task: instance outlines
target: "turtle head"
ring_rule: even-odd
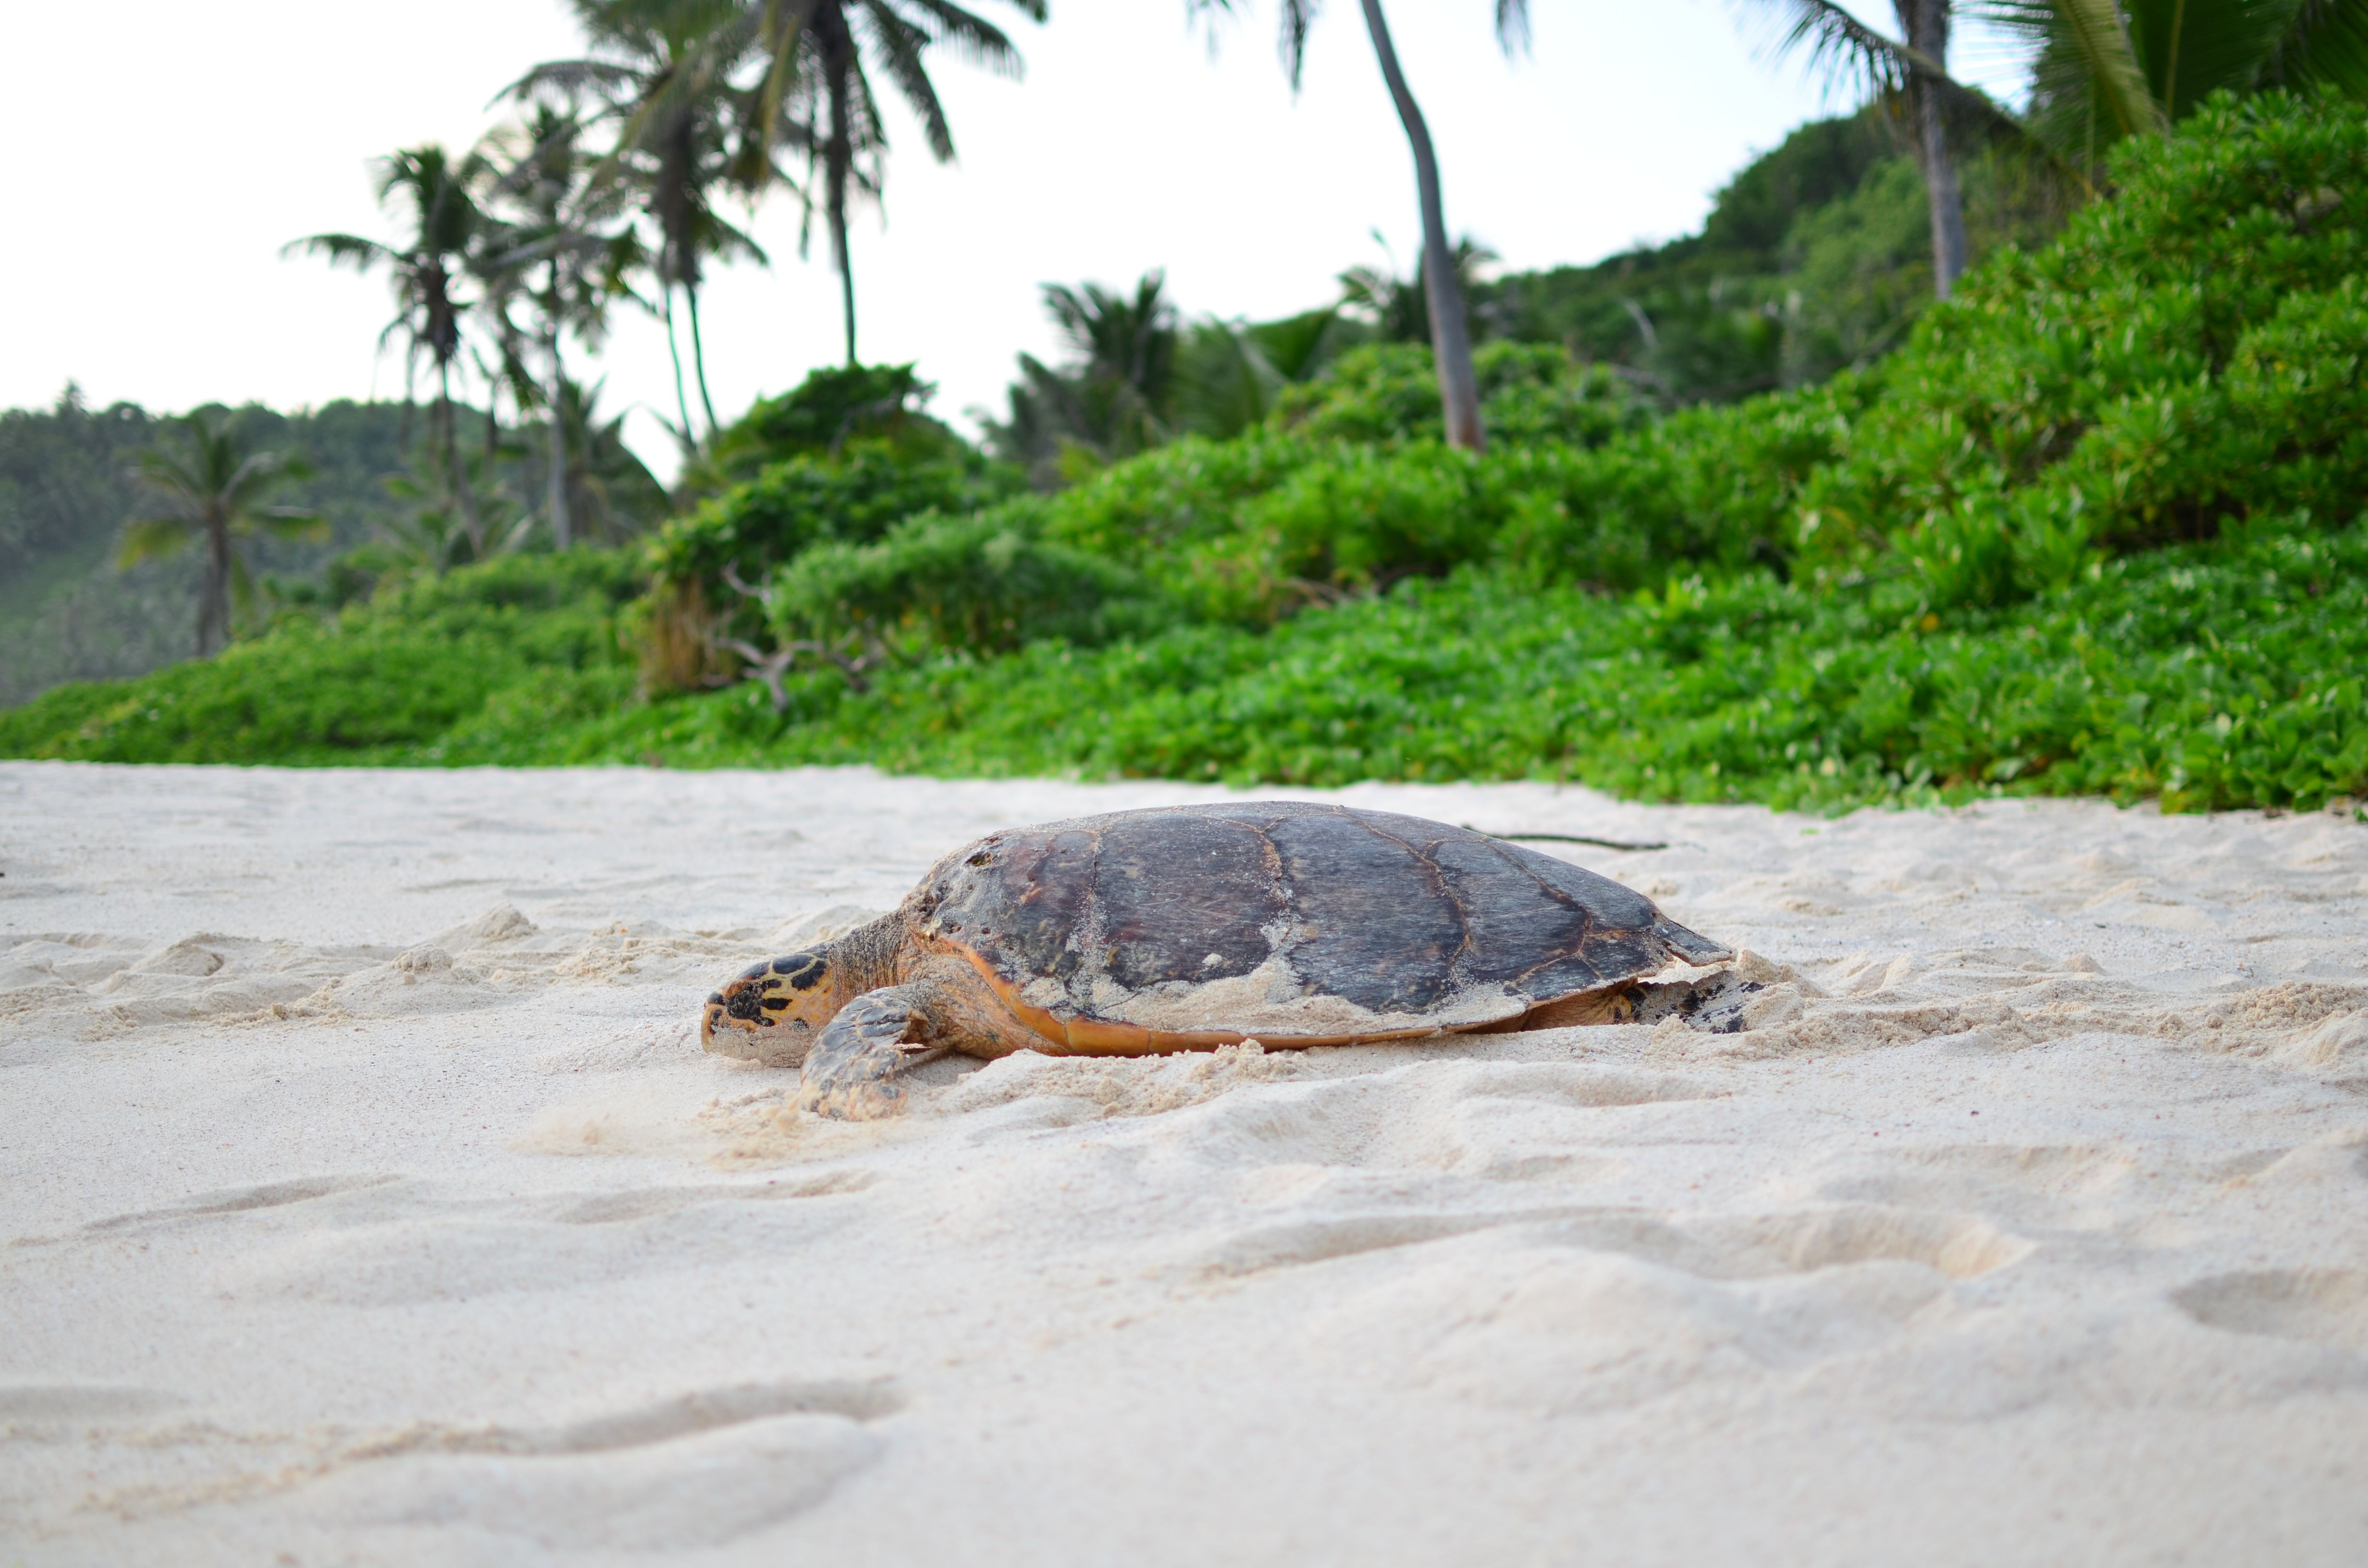
[[[700,1029],[702,1047],[712,1052],[778,1065],[793,1065],[801,1062],[813,1040],[856,992],[847,983],[846,965],[835,961],[829,946],[805,949],[748,968],[708,997]]]

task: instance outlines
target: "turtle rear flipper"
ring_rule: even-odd
[[[944,1049],[905,1042],[917,1022],[926,1030],[925,985],[907,984],[875,989],[848,1003],[829,1023],[806,1055],[802,1069],[801,1109],[838,1119],[873,1119],[899,1114],[905,1107],[906,1091],[893,1080],[902,1071],[945,1054]]]

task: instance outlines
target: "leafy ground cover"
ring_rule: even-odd
[[[137,682],[72,687],[0,717],[0,751],[121,761],[542,765],[650,762],[695,767],[870,762],[902,770],[996,775],[1150,776],[1331,785],[1364,778],[1571,778],[1641,798],[1832,809],[1873,801],[1954,801],[1987,793],[2158,796],[2171,810],[2261,804],[2311,807],[2368,787],[2368,531],[2262,527],[2234,539],[2119,559],[2008,608],[1924,612],[1906,579],[1835,591],[1749,575],[1715,586],[1693,579],[1623,599],[1568,587],[1536,590],[1478,570],[1294,618],[1269,632],[1198,623],[1093,650],[1044,641],[996,658],[949,651],[851,692],[835,671],[792,676],[780,713],[758,685],[641,704],[614,631],[624,586],[601,555],[560,558],[575,572],[505,562],[358,615],[336,634],[300,629]]]
[[[931,771],[1156,776],[1335,784],[1360,778],[1571,778],[1637,796],[1823,807],[2000,792],[2099,793],[2180,807],[2307,806],[2368,789],[2368,117],[2339,102],[2271,97],[2208,105],[2172,139],[2124,146],[2116,187],[2042,251],[2000,250],[1888,360],[1811,388],[1659,418],[1611,374],[1537,345],[1492,344],[1481,362],[1493,446],[1480,458],[1440,445],[1427,358],[1405,345],[1360,348],[1235,439],[1178,441],[1051,495],[1027,494],[931,428],[873,437],[828,414],[829,386],[766,409],[784,450],[757,459],[632,560],[588,551],[450,573],[140,682],[66,687],[0,718],[0,753],[137,760],[746,764],[860,761]]]

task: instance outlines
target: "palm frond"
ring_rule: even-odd
[[[921,56],[930,39],[896,14],[888,0],[866,0],[862,11],[886,73],[922,125],[926,142],[933,156],[940,163],[950,162],[955,154],[950,127]]]
[[[2168,117],[2150,91],[2115,0],[2054,0],[2059,36],[2067,41],[2090,74],[2099,99],[2125,134],[2159,133],[2167,128]]]
[[[1508,55],[1528,51],[1531,43],[1531,31],[1528,0],[1496,0],[1496,31],[1501,47]]]
[[[1778,57],[1804,53],[1811,71],[1824,77],[1831,87],[1861,92],[1871,97],[1899,91],[1907,85],[1912,52],[1907,45],[1878,31],[1831,0],[1759,0],[1759,8],[1776,13],[1783,21],[1782,32],[1773,48]]]
[[[136,518],[125,524],[116,555],[117,565],[127,568],[148,559],[161,559],[176,553],[194,539],[199,527],[194,520],[177,516]]]
[[[810,25],[821,0],[766,0],[758,43],[769,55],[767,70],[753,97],[756,157],[769,168],[774,142],[786,122],[786,108],[797,80],[799,61],[811,46]]]
[[[545,92],[555,91],[567,95],[586,94],[608,101],[619,88],[630,85],[638,74],[632,66],[618,62],[588,58],[541,62],[497,93],[490,102],[499,102],[504,97],[523,102]]]
[[[1321,0],[1280,0],[1278,51],[1292,90],[1296,94],[1302,84],[1307,38],[1320,9]],[[1193,20],[1212,23],[1217,17],[1232,17],[1235,13],[1235,0],[1187,0],[1187,14]]]
[[[1960,0],[1965,13],[2037,46],[2041,52],[2034,73],[2034,107],[2085,114],[2092,104],[2118,134],[2159,133],[2168,127],[2168,118],[2150,87],[2116,0]],[[2067,132],[2059,126],[2052,140],[2068,142]]]
[[[185,517],[200,516],[200,503],[210,489],[202,473],[176,453],[154,446],[138,453],[135,460],[137,476],[153,490],[178,503]]]
[[[950,48],[962,60],[1008,78],[1019,79],[1024,74],[1024,62],[1009,37],[987,20],[948,0],[906,0],[928,19],[928,35],[932,45]],[[1037,0],[1036,19],[1042,20],[1042,0]]]
[[[331,526],[328,517],[316,512],[296,507],[272,507],[249,514],[263,529],[277,538],[324,544],[331,537]]]
[[[2290,27],[2266,63],[2265,75],[2276,83],[2301,86],[2326,83],[2356,101],[2368,99],[2368,0],[2301,0]]]
[[[1281,0],[1279,10],[1279,50],[1293,93],[1298,91],[1303,81],[1306,41],[1318,11],[1318,0]]]
[[[280,255],[305,254],[325,256],[333,266],[341,263],[354,267],[359,270],[367,270],[383,261],[394,259],[398,254],[393,248],[376,241],[347,233],[330,233],[306,236],[288,243],[281,247]]]

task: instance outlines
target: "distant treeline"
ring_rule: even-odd
[[[132,470],[135,455],[158,436],[158,419],[138,405],[123,402],[95,411],[71,385],[50,410],[0,412],[0,704],[18,703],[62,681],[132,676],[188,656],[199,561],[194,552],[119,572],[113,562],[122,525],[144,506]],[[258,539],[247,546],[258,574],[314,577],[332,558],[371,540],[398,511],[385,481],[406,471],[422,426],[419,412],[399,403],[338,401],[315,411],[287,415],[252,404],[232,414],[249,448],[300,452],[310,461],[314,477],[287,489],[283,498],[326,517],[332,531],[324,544]]]

